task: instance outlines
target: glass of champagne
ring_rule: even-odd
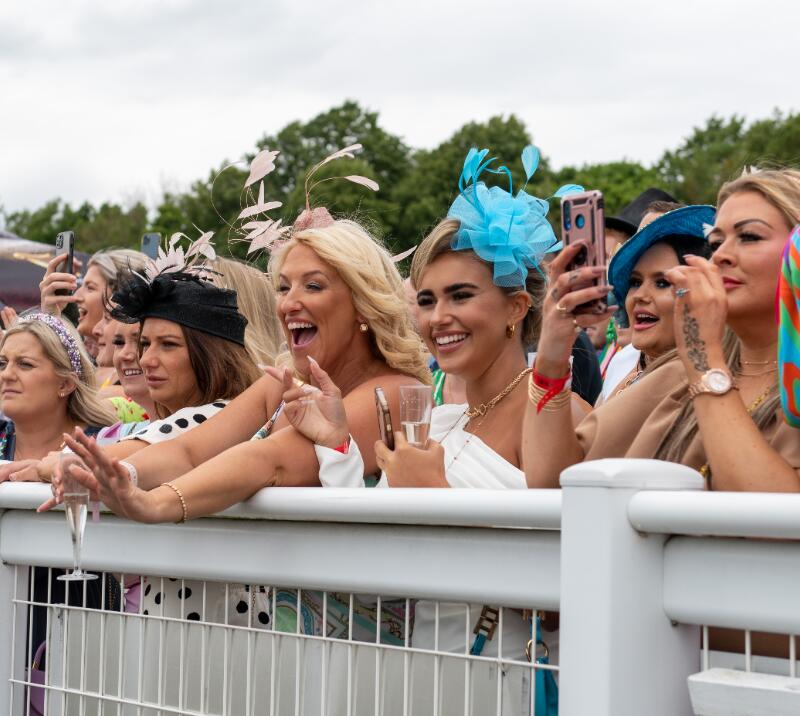
[[[97,575],[85,573],[81,568],[81,557],[82,541],[87,518],[89,497],[89,490],[80,483],[70,472],[71,466],[77,466],[86,469],[85,463],[76,455],[72,453],[61,453],[59,460],[61,476],[64,493],[64,506],[68,525],[72,538],[74,570],[56,578],[63,581],[75,581],[96,579]]]
[[[432,407],[432,391],[429,386],[419,385],[400,386],[400,412],[401,430],[408,443],[419,448],[424,448],[427,443],[430,427]]]

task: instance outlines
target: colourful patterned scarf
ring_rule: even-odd
[[[781,401],[787,423],[796,428],[800,428],[800,226],[796,226],[791,235],[784,250],[782,266],[778,292],[779,334],[778,358],[780,371],[780,383]]]

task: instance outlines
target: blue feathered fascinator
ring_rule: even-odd
[[[523,151],[521,157],[526,176],[525,184],[514,197],[511,171],[506,167],[490,168],[497,158],[486,158],[490,150],[472,148],[466,156],[459,182],[460,193],[448,211],[448,218],[457,219],[461,225],[452,242],[453,250],[473,250],[480,258],[494,265],[493,283],[502,287],[524,287],[530,268],[540,270],[541,258],[547,253],[561,248],[547,218],[549,202],[523,191],[539,166],[539,150],[530,144]],[[509,192],[497,187],[488,188],[479,178],[483,172],[508,175]],[[582,191],[582,187],[570,184],[561,187],[551,198]]]

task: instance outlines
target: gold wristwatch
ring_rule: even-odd
[[[689,396],[693,399],[699,395],[706,394],[721,396],[733,389],[738,389],[734,378],[727,370],[714,368],[707,371],[702,375],[698,381],[690,385],[688,390]]]

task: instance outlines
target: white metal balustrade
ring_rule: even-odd
[[[88,569],[118,574],[146,574],[153,589],[200,589],[202,609],[191,619],[179,602],[127,615],[48,605],[48,714],[256,713],[261,714],[532,714],[534,671],[517,644],[523,609],[560,611],[560,634],[551,634],[557,664],[535,668],[558,670],[561,716],[651,716],[796,713],[799,688],[794,634],[800,629],[800,495],[705,493],[694,470],[655,461],[609,460],[575,466],[563,474],[561,491],[270,489],[219,516],[182,525],[138,525],[107,515],[87,527],[85,562]],[[29,565],[68,568],[72,556],[63,514],[36,515],[31,511],[48,493],[44,486],[1,485],[0,498],[0,708],[15,716],[27,713],[26,668],[31,656]],[[502,627],[481,657],[468,655],[474,619],[482,604],[502,608]],[[291,619],[290,605],[316,601],[325,623],[310,629]],[[758,655],[759,631],[781,634],[786,653],[774,658]],[[724,654],[714,647],[716,628],[742,629],[741,647]],[[260,606],[238,614],[236,605],[246,601]],[[382,629],[363,615],[383,614]]]

